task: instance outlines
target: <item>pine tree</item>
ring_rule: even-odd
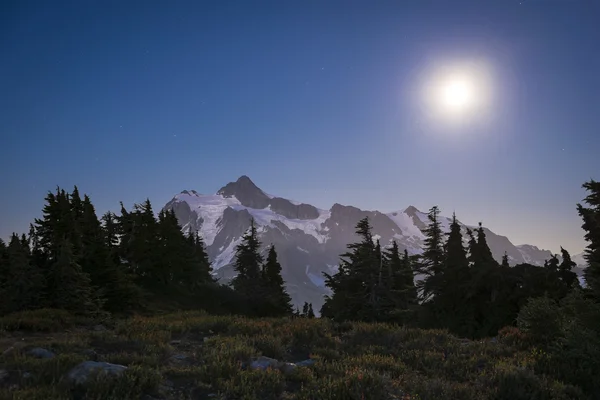
[[[424,280],[418,283],[421,290],[421,295],[424,302],[431,300],[440,290],[442,280],[444,256],[443,235],[439,218],[440,213],[438,207],[434,206],[429,211],[428,216],[429,224],[423,232],[425,236],[423,252],[420,258],[420,262],[417,268],[418,272],[425,275]]]
[[[20,238],[15,234],[13,234],[7,248],[4,261],[7,262],[4,281],[0,283],[0,296],[3,300],[0,306],[0,313],[6,313],[20,311],[37,308],[41,307],[41,296],[43,285],[43,278],[41,273],[36,267],[31,264],[30,259],[29,248],[24,237]]]
[[[576,267],[577,264],[572,260],[569,252],[561,247],[561,251],[562,261],[558,268],[559,276],[561,280],[566,286],[568,288],[578,287],[579,283],[578,278],[576,273],[572,271],[572,268]]]
[[[269,314],[273,316],[283,316],[292,315],[293,309],[291,302],[291,298],[286,291],[281,273],[282,268],[277,259],[277,255],[274,245],[270,246],[266,262],[263,268],[263,283],[265,291],[265,298],[269,309]]]
[[[306,318],[307,316],[308,318],[309,310],[309,304],[310,303],[306,302],[303,304],[303,308],[302,311],[301,316]]]
[[[381,319],[402,323],[405,323],[411,320],[414,312],[413,308],[417,302],[417,294],[414,282],[413,272],[407,250],[404,250],[402,258],[396,241],[392,241],[392,245],[390,249],[383,253],[383,257],[387,272],[387,276],[385,280],[387,284],[381,285],[385,289],[386,303],[390,308],[384,311],[388,316]]]
[[[596,298],[600,301],[600,182],[592,180],[584,183],[582,187],[589,193],[583,201],[589,206],[587,208],[580,204],[577,205],[578,213],[583,221],[582,227],[586,233],[585,238],[588,243],[584,253],[584,257],[588,265],[584,273],[586,284]]]
[[[357,243],[352,243],[347,246],[350,251],[342,255],[338,272],[332,276],[325,274],[326,284],[333,292],[333,296],[326,296],[324,305],[321,311],[321,315],[338,320],[360,320],[371,321],[376,320],[382,305],[377,294],[378,273],[381,267],[380,257],[376,252],[376,248],[371,231],[371,227],[367,217],[357,222],[356,233],[362,240]]]
[[[237,274],[232,281],[232,285],[235,290],[254,304],[258,308],[257,312],[260,312],[260,308],[262,300],[260,290],[257,291],[261,286],[263,282],[261,268],[262,268],[263,258],[260,252],[261,243],[258,238],[258,234],[253,218],[250,222],[250,227],[243,237],[241,242],[236,249],[234,268]]]
[[[474,236],[473,232],[470,228],[466,228],[466,232],[469,239],[468,242],[468,251],[467,258],[470,267],[476,266],[474,265],[479,262],[480,258],[479,254],[479,250],[477,241]]]
[[[7,247],[4,241],[0,238],[0,290],[4,286],[8,279],[9,270],[8,251]]]
[[[487,243],[486,235],[483,227],[481,221],[477,230],[477,255],[478,259],[475,260],[476,263],[492,265],[498,265],[497,261],[494,259],[491,251]]]
[[[64,190],[57,188],[55,194],[49,192],[45,199],[46,203],[43,209],[43,218],[35,220],[34,232],[36,245],[42,252],[46,253],[47,263],[53,262],[57,259],[62,246],[66,239],[70,242],[75,235],[76,229],[70,203],[69,196]]]
[[[200,284],[207,283],[211,283],[215,282],[212,276],[212,267],[203,241],[197,233],[190,233],[187,238],[188,249],[189,253],[189,258],[181,272],[181,281],[189,288],[193,290],[197,288]]]
[[[315,318],[315,312],[314,314],[312,303],[309,303],[308,308],[307,314],[307,318]]]
[[[80,265],[77,262],[72,251],[72,244],[65,238],[59,247],[58,255],[51,267],[48,282],[48,300],[51,307],[71,311],[75,313],[84,314],[98,311],[98,306],[97,301],[93,298],[92,289],[88,275],[82,272]]]
[[[506,251],[502,258],[501,266],[504,268],[508,268],[510,267],[509,262],[508,255]]]
[[[160,247],[157,252],[159,266],[154,272],[166,289],[167,285],[176,284],[181,285],[185,282],[182,280],[189,276],[190,271],[193,266],[189,265],[193,260],[189,259],[190,249],[189,244],[181,230],[181,228],[175,215],[172,210],[163,210],[158,214],[157,235]]]
[[[472,306],[468,300],[468,296],[470,288],[469,284],[471,276],[466,250],[463,244],[463,239],[461,231],[461,227],[456,218],[454,213],[445,246],[444,263],[444,269],[443,274],[438,274],[434,276],[438,285],[436,297],[433,299],[434,313],[438,315],[439,322],[446,327],[455,332],[464,334],[470,323],[472,318]]]

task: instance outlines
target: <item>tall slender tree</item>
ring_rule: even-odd
[[[576,273],[571,270],[578,265],[572,260],[569,252],[561,247],[561,251],[562,261],[558,268],[559,278],[560,276],[561,281],[565,284],[567,288],[572,288],[580,285]]]
[[[262,299],[257,299],[257,288],[260,288],[262,283],[262,271],[263,257],[260,252],[261,243],[258,237],[257,229],[254,221],[252,218],[249,228],[243,237],[241,243],[237,246],[235,255],[234,268],[237,274],[232,281],[232,285],[234,289],[246,298],[262,301]]]
[[[418,272],[425,275],[425,278],[419,283],[419,287],[423,301],[426,302],[432,299],[435,295],[439,294],[442,279],[444,255],[443,234],[439,217],[439,207],[435,206],[429,210],[428,217],[429,223],[423,232],[425,236],[423,253],[420,258],[420,262],[418,266]]]
[[[380,308],[379,297],[374,293],[377,289],[378,274],[381,266],[380,258],[376,251],[376,245],[373,240],[372,229],[368,218],[364,218],[357,223],[356,230],[357,235],[361,238],[361,242],[353,243],[348,245],[349,252],[342,254],[338,272],[332,276],[325,273],[325,285],[332,290],[333,294],[326,297],[324,305],[321,311],[321,315],[338,320],[376,320]]]
[[[584,253],[584,257],[588,264],[584,274],[587,286],[596,298],[600,301],[600,182],[591,180],[583,184],[583,187],[588,193],[584,200],[587,206],[580,204],[577,205],[578,214],[582,218],[583,222],[582,227],[585,232],[585,238],[588,243]]]
[[[291,298],[287,292],[284,285],[284,281],[281,274],[282,268],[278,261],[275,247],[271,244],[268,254],[267,259],[262,271],[263,273],[263,283],[266,294],[265,297],[269,310],[268,314],[275,316],[290,316],[293,312],[293,307],[291,302]]]

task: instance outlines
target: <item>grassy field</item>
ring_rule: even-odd
[[[61,311],[41,310],[0,318],[0,399],[225,399],[397,399],[532,400],[585,398],[578,389],[535,373],[533,367],[542,353],[525,345],[518,330],[508,330],[497,339],[474,342],[456,338],[443,331],[408,329],[382,324],[347,323],[338,324],[318,319],[247,319],[239,317],[210,316],[200,312],[186,312],[154,317],[137,317],[126,320],[89,321],[73,317]],[[72,384],[66,376],[73,367],[86,360],[103,361],[129,367],[117,378],[99,373],[82,385]],[[288,370],[274,369],[260,370],[251,368],[250,361],[261,356],[294,363],[311,358],[315,364]],[[54,358],[36,358],[28,353],[38,347],[54,352]]]

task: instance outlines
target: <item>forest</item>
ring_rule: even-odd
[[[7,243],[0,241],[0,332],[27,328],[24,316],[58,312],[75,320],[100,321],[129,324],[137,318],[162,318],[170,313],[201,312],[212,318],[242,318],[246,321],[285,321],[293,327],[298,321],[313,326],[340,329],[345,326],[368,326],[419,332],[425,337],[433,332],[445,332],[455,338],[468,341],[504,340],[535,355],[532,372],[569,386],[559,395],[539,398],[599,398],[600,350],[600,183],[592,180],[583,185],[588,194],[583,203],[575,205],[587,240],[584,288],[572,270],[575,265],[566,248],[540,266],[525,264],[510,266],[506,254],[501,263],[493,259],[481,224],[464,238],[455,215],[448,234],[442,231],[438,207],[429,209],[425,246],[422,254],[411,256],[394,242],[385,245],[374,239],[368,218],[357,222],[356,231],[359,241],[349,244],[347,252],[340,256],[339,272],[326,276],[326,284],[330,291],[317,319],[311,304],[295,310],[286,291],[275,246],[264,248],[253,222],[236,249],[235,262],[236,277],[227,285],[215,280],[202,238],[195,232],[183,232],[173,212],[163,210],[156,214],[149,200],[128,210],[122,204],[119,214],[108,212],[99,218],[89,196],[81,196],[76,186],[70,193],[60,188],[48,193],[41,217],[32,223],[27,234],[13,234]],[[417,386],[415,390],[420,396],[403,398],[429,398],[426,390]],[[230,393],[229,398],[255,398],[250,395],[237,397],[221,387],[219,393]],[[506,398],[493,393],[488,398]],[[546,393],[558,393],[555,387]],[[285,358],[284,352],[274,352]]]

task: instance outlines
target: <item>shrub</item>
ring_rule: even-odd
[[[558,304],[554,301],[546,297],[530,299],[527,303],[520,311],[517,318],[517,325],[522,331],[526,333],[533,342],[542,346],[546,347],[561,334],[561,325],[560,310]]]

